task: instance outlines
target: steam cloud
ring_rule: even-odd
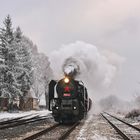
[[[67,58],[64,63],[63,66],[63,70],[64,74],[74,78],[78,75],[80,74],[80,68],[78,62],[79,61],[72,57],[69,58]]]
[[[106,88],[110,86],[118,71],[119,71],[120,65],[123,61],[123,58],[116,54],[112,52],[106,51],[100,51],[96,46],[80,41],[76,42],[72,44],[64,45],[58,51],[54,51],[50,56],[50,58],[51,66],[54,72],[54,78],[58,79],[62,78],[65,74],[69,74],[73,76],[77,79],[79,80],[79,79],[83,81],[87,87],[89,92],[91,92],[88,94],[94,94],[91,96],[95,97],[100,96],[99,91]]]

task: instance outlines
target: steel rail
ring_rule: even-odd
[[[140,128],[134,126],[118,118],[106,112],[103,112],[106,114],[122,122],[123,123],[124,123],[129,126],[140,132]]]
[[[125,140],[130,140],[130,138],[126,135],[116,126],[108,119],[106,118],[108,117],[105,117],[101,112],[101,116],[106,120],[107,120],[107,122],[117,131],[120,136],[121,134],[121,137]]]
[[[41,136],[46,134],[46,133],[50,132],[56,128],[56,127],[63,126],[60,124],[56,124],[52,126],[43,130],[32,135],[28,137],[23,139],[24,140],[32,140],[37,138]],[[79,122],[77,122],[71,126],[68,130],[63,133],[60,137],[56,138],[58,140],[62,140],[66,139],[69,135],[75,128],[77,126],[81,123]],[[45,139],[47,140],[47,138]]]
[[[63,140],[67,138],[70,134],[76,127],[77,126],[81,123],[80,122],[76,122],[73,126],[72,124],[72,127],[69,129],[58,138],[58,140]]]
[[[35,116],[35,117],[27,119],[21,120],[11,123],[8,125],[4,125],[0,127],[0,129],[3,129],[17,126],[24,123],[25,122],[35,119],[36,119],[40,116]]]
[[[11,119],[4,121],[0,122],[0,125],[6,125],[7,124],[16,122],[21,119],[31,116],[32,115],[24,115],[26,116],[19,117],[12,119]]]
[[[59,126],[60,126],[60,124],[56,124],[52,126],[41,131],[30,136],[22,140],[32,140],[39,137],[40,136],[41,136],[47,133],[48,132],[49,132]]]
[[[23,120],[22,120],[18,122],[16,122],[12,124],[0,127],[0,130],[3,129],[14,127],[26,124],[35,122],[43,120],[48,119],[48,117],[41,117],[41,118],[37,116],[29,119]]]

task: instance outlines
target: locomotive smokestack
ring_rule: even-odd
[[[80,68],[78,62],[75,58],[71,57],[70,57],[66,59],[63,65],[63,71],[66,77],[67,76],[74,78],[78,75],[80,74]]]

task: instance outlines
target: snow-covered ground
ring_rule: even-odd
[[[91,122],[92,122],[93,116],[90,116],[85,122],[85,124],[81,129],[77,138],[77,140],[86,140],[87,138],[85,136],[86,133],[88,133],[87,130]],[[93,134],[91,134],[90,138],[94,140],[107,140],[107,137],[103,136],[100,135],[95,133],[94,131]],[[89,130],[91,131],[93,130]],[[90,132],[90,133],[91,133],[92,132]]]
[[[71,139],[78,140],[121,140],[121,139],[113,128],[101,117],[101,115],[90,114],[86,120],[82,120],[79,126],[76,127],[75,131],[74,131],[71,133],[69,138],[67,139],[69,140],[73,140]]]
[[[36,115],[43,116],[48,115],[50,112],[51,114],[51,112],[47,110],[43,110],[39,111],[31,110],[33,111],[27,111],[25,112],[21,111],[17,113],[13,112],[15,113],[4,112],[0,112],[0,121],[5,120],[16,118],[28,115],[32,115],[32,116]]]

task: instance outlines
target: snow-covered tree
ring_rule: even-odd
[[[4,22],[4,26],[0,31],[0,58],[2,61],[0,63],[0,95],[3,96],[7,96],[11,98],[15,98],[16,96],[20,94],[20,90],[17,88],[17,84],[16,79],[14,74],[15,64],[16,59],[15,58],[16,54],[14,42],[14,38],[13,34],[12,23],[10,16],[9,15],[5,18]]]
[[[48,84],[50,80],[52,75],[52,71],[50,67],[50,62],[49,64],[48,58],[47,56],[41,53],[34,53],[32,59],[33,59],[34,73],[34,82],[32,88],[35,95],[36,98],[37,96],[38,100],[41,100],[41,102],[44,100],[45,101],[46,96],[46,92],[48,89]],[[42,98],[45,98],[43,100],[42,99]],[[42,104],[44,103],[40,103],[41,104]]]
[[[30,50],[30,46],[32,43],[30,40],[23,36],[21,31],[19,27],[17,28],[15,32],[13,32],[12,26],[12,22],[10,17],[9,15],[5,18],[4,22],[4,26],[0,31],[0,96],[7,96],[11,98],[12,99],[18,96],[23,96],[28,93],[33,82],[32,81],[32,66]]]
[[[50,64],[46,55],[38,53],[37,46],[33,44],[33,43],[30,39],[23,35],[21,30],[18,26],[15,31],[13,30],[12,26],[12,22],[10,17],[9,15],[5,18],[4,23],[4,27],[0,29],[0,96],[6,96],[10,98],[11,99],[13,99],[18,96],[23,97],[27,96],[31,93],[32,95],[40,100],[42,97],[45,98],[47,97],[48,84],[50,80],[52,75],[52,71],[50,67]]]
[[[33,82],[33,75],[32,66],[31,55],[30,46],[34,44],[29,40],[29,39],[22,35],[22,33],[19,27],[18,27],[15,32],[14,35],[15,33],[15,40],[17,48],[16,55],[16,60],[18,63],[17,67],[18,67],[17,71],[15,72],[17,73],[16,76],[18,83],[20,86],[20,90],[22,91],[23,95],[25,95],[29,93],[28,91],[29,91],[31,86]]]

